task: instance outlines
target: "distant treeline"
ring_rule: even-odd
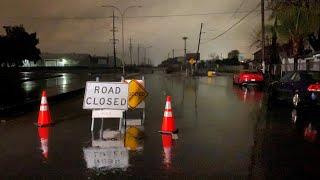
[[[23,61],[27,60],[36,62],[37,61],[41,59],[40,54],[40,50],[35,46],[40,42],[38,41],[36,33],[32,33],[30,34],[26,32],[23,26],[4,26],[3,28],[5,29],[6,35],[0,35],[0,67],[16,67],[21,66],[23,65]]]

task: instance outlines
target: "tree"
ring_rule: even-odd
[[[229,52],[228,55],[228,59],[237,59],[237,61],[240,53],[239,50],[233,50]]]
[[[298,59],[304,52],[304,42],[305,38],[316,32],[320,30],[320,2],[316,0],[289,0],[285,1],[281,0],[269,0],[269,6],[272,11],[271,16],[272,19],[277,19],[279,22],[277,29],[277,34],[282,38],[286,39],[291,45],[292,50],[292,54],[294,58],[294,69],[297,71]]]
[[[219,60],[220,58],[218,54],[214,52],[212,53],[210,53],[209,56],[212,60]]]
[[[11,66],[15,67],[22,66],[24,60],[28,60],[31,61],[36,62],[41,59],[40,54],[40,50],[35,46],[40,42],[38,41],[36,33],[32,33],[30,34],[26,32],[23,26],[4,26],[4,27],[6,34],[5,36],[0,36],[0,67],[11,67]]]
[[[314,50],[315,51],[320,51],[320,27],[317,33],[317,36],[316,33],[313,33],[308,36],[308,41],[311,46]]]

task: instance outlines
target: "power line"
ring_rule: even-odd
[[[250,11],[243,17],[238,21],[231,26],[223,32],[215,37],[207,41],[202,43],[203,44],[204,44],[217,39],[225,34],[235,27],[237,25],[243,21],[245,19],[251,14],[256,11],[256,10],[260,5],[262,3],[259,3],[254,9]]]
[[[45,20],[58,21],[79,20],[99,20],[110,19],[113,17],[6,17],[6,19],[16,19],[35,20]],[[181,17],[200,16],[221,15],[226,14],[232,14],[236,12],[232,11],[220,11],[222,12],[217,12],[201,13],[185,14],[181,14],[163,15],[153,15],[135,16],[125,16],[125,18],[160,18],[177,17]],[[246,13],[251,12],[253,11],[239,11],[236,13]],[[259,11],[254,10],[254,11],[259,12]],[[5,18],[0,18],[3,19]]]
[[[129,16],[125,18],[158,18],[175,17],[180,17],[197,16],[203,16],[216,15],[227,14],[231,14],[235,12],[231,11],[222,11],[220,12],[216,12],[202,13],[186,14],[181,14],[165,15],[154,15],[138,16]],[[237,12],[240,13],[247,13],[252,11],[240,11],[242,12]],[[257,12],[259,12],[258,10]]]
[[[242,0],[239,6],[234,12],[232,16],[233,17],[237,14],[240,9],[247,0]]]

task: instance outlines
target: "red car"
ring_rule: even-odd
[[[314,104],[320,104],[320,84],[318,81],[317,83],[311,84],[309,85],[307,91],[308,89],[308,95],[306,96],[310,96],[309,97]]]
[[[239,85],[243,86],[244,85],[262,85],[264,80],[263,75],[262,73],[254,71],[243,71],[238,74],[234,74],[233,79],[233,83]]]

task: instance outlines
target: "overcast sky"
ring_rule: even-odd
[[[134,8],[127,11],[126,16],[132,17],[125,19],[125,42],[126,48],[129,42],[128,40],[131,36],[135,47],[138,42],[145,46],[152,46],[148,53],[154,63],[157,64],[163,60],[173,48],[176,49],[175,54],[177,56],[183,55],[183,36],[189,37],[187,44],[187,48],[190,53],[196,51],[200,26],[200,22],[204,23],[203,31],[206,32],[203,36],[202,41],[206,41],[213,38],[223,32],[229,27],[243,17],[249,11],[256,7],[260,0],[149,0],[67,0],[1,0],[0,5],[0,25],[12,25],[23,24],[28,32],[37,32],[40,40],[39,48],[44,52],[70,52],[87,53],[101,55],[112,54],[111,38],[112,20],[110,17],[113,9],[100,7],[103,5],[113,5],[123,9],[129,6],[136,5],[141,5],[141,8]],[[216,40],[201,44],[200,51],[202,59],[207,59],[210,53],[214,52],[225,57],[230,50],[237,49],[247,57],[251,57],[255,49],[251,49],[252,35],[260,26],[260,7],[253,13],[227,33]],[[198,16],[147,17],[131,18],[137,16],[147,16],[193,14],[202,14],[204,13],[213,13],[208,15]],[[116,37],[121,40],[121,26],[120,19],[117,19],[116,24],[119,30]],[[118,53],[121,53],[121,44],[118,44]]]

